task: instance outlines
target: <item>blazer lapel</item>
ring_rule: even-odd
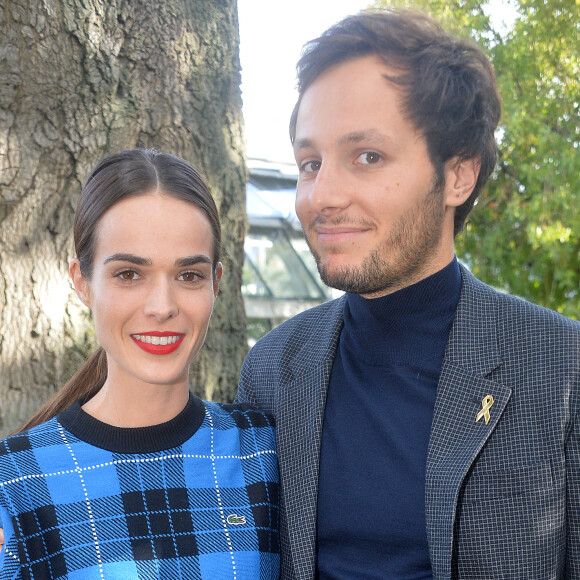
[[[434,579],[451,579],[451,565],[453,553],[453,535],[459,491],[469,469],[498,423],[510,397],[511,389],[485,377],[501,364],[496,324],[497,314],[491,292],[464,269],[462,273],[463,280],[462,293],[448,343],[439,383],[431,432],[426,471],[426,510],[427,532]],[[476,421],[479,412],[483,410],[483,399],[489,395],[493,396],[493,404],[488,408],[489,416]]]
[[[426,486],[426,509],[427,531],[434,579],[446,579],[451,577],[451,563],[453,551],[453,535],[458,495],[466,474],[500,419],[511,394],[510,389],[496,382],[483,378],[452,363],[448,363],[442,370],[435,409],[427,463]],[[490,394],[493,398],[493,404],[489,409],[489,421],[487,425],[484,416],[476,423],[478,412],[482,410],[482,400]]]
[[[335,302],[323,325],[312,329],[312,333],[289,365],[293,378],[278,389],[279,397],[277,404],[277,443],[281,474],[283,513],[287,519],[281,525],[287,527],[294,570],[297,580],[312,580],[315,572],[316,510],[318,486],[320,446],[326,396],[332,367],[342,325],[343,298]]]

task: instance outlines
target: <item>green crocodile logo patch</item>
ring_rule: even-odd
[[[228,515],[227,520],[228,524],[238,525],[247,523],[246,522],[246,520],[244,516],[239,516],[236,514],[232,514]]]

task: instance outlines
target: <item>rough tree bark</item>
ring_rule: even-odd
[[[245,180],[240,85],[239,43],[236,0],[5,0],[0,7],[0,434],[5,434],[31,415],[75,370],[95,344],[89,316],[73,294],[68,278],[68,261],[72,254],[71,231],[75,205],[87,172],[104,154],[132,147],[152,147],[180,155],[197,167],[207,178],[220,209],[224,238],[224,272],[222,287],[205,346],[194,365],[192,389],[205,398],[232,400],[246,346],[246,326],[240,289],[245,225]]]

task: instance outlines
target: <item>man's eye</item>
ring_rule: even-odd
[[[367,152],[360,154],[358,159],[361,164],[366,165],[370,165],[375,164],[381,161],[382,157],[381,155],[375,152]]]
[[[309,161],[301,165],[301,170],[306,173],[311,173],[316,172],[320,169],[321,165],[321,161]]]
[[[201,277],[198,273],[191,271],[181,273],[178,277],[178,280],[186,282],[194,282],[198,281]]]

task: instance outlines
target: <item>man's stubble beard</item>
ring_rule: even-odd
[[[315,259],[321,278],[326,285],[344,291],[364,295],[380,295],[395,291],[418,281],[432,272],[427,272],[427,264],[437,250],[442,235],[445,212],[444,199],[444,180],[436,176],[429,191],[421,203],[411,208],[394,223],[390,233],[358,266],[344,266],[331,270],[324,263],[305,232],[305,237],[311,252]]]

